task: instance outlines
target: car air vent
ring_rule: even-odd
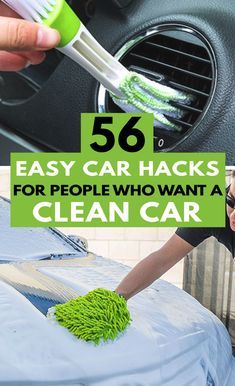
[[[144,36],[142,35],[127,43],[116,55],[120,60],[129,70],[133,70],[142,74],[151,79],[170,86],[175,89],[187,92],[193,96],[195,101],[190,105],[176,104],[183,112],[183,116],[179,119],[170,118],[176,125],[181,127],[181,132],[176,132],[168,131],[155,126],[155,150],[171,150],[194,130],[195,130],[208,109],[213,93],[216,81],[216,70],[214,56],[212,51],[207,41],[197,32],[185,27],[167,25],[159,27],[145,32]],[[98,110],[101,112],[116,112],[120,111],[112,101],[101,85],[98,95]]]

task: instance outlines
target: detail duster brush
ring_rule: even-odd
[[[155,122],[161,127],[169,130],[180,131],[181,128],[172,123],[168,117],[182,118],[182,110],[171,104],[171,102],[177,102],[190,104],[192,100],[191,96],[182,92],[149,80],[139,74],[130,72],[104,49],[89,32],[69,6],[65,0],[3,0],[3,2],[13,9],[24,18],[28,20],[37,22],[58,30],[61,36],[61,41],[58,49],[63,53],[78,63],[103,85],[110,93],[115,103],[126,112],[146,112],[154,114]]]

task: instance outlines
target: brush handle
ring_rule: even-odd
[[[60,51],[82,66],[86,70],[108,90],[118,97],[122,97],[123,95],[119,88],[122,81],[129,74],[128,70],[102,47],[91,34],[81,22],[79,30],[74,38],[65,47],[59,48]]]
[[[86,70],[106,88],[117,97],[124,96],[120,90],[120,84],[130,72],[123,66],[103,48],[89,32],[77,16],[66,2],[65,0],[56,0],[52,3],[48,2],[46,7],[47,0],[41,0],[37,5],[29,0],[21,0],[17,3],[16,0],[2,0],[9,6],[14,9],[24,18],[28,20],[35,21],[39,23],[55,29],[61,34],[61,40],[57,48],[63,53],[82,66]]]
[[[54,11],[50,13],[48,18],[43,20],[43,24],[55,29],[58,30],[61,36],[61,40],[58,47],[64,47],[72,41],[79,31],[82,26],[80,19],[78,17],[66,2],[65,0],[57,0],[57,5]]]
[[[60,51],[82,66],[87,71],[107,89],[118,97],[122,97],[123,95],[119,88],[120,88],[120,84],[128,74],[127,69],[123,66],[100,45],[81,22],[77,16],[65,1],[66,0],[58,0],[56,11],[44,22],[49,26],[58,30],[61,35],[61,41],[59,47],[58,47]]]

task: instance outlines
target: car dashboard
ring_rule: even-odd
[[[163,2],[159,0],[112,0],[83,0],[69,2],[89,30],[106,49],[113,54],[128,68],[176,89],[185,91],[194,96],[194,103],[190,106],[179,106],[184,112],[183,118],[176,122],[181,128],[180,133],[155,127],[154,138],[156,151],[192,151],[199,152],[215,151],[227,153],[227,163],[232,164],[234,157],[234,106],[235,102],[234,87],[235,71],[234,62],[235,4],[229,0],[210,0],[206,2],[202,0],[167,0]],[[86,71],[54,49],[48,53],[46,61],[41,65],[29,68],[19,73],[1,73],[0,98],[0,127],[2,163],[8,163],[10,151],[51,151],[76,152],[80,150],[80,118],[82,112],[116,112],[120,111],[112,102],[108,94]]]

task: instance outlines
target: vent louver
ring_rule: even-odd
[[[188,29],[177,27],[169,29],[150,34],[148,31],[145,36],[141,38],[133,44],[131,48],[127,43],[128,50],[122,49],[117,56],[121,56],[120,60],[128,69],[136,71],[144,75],[153,80],[159,81],[163,84],[167,84],[176,89],[188,92],[194,96],[194,102],[189,107],[181,104],[174,104],[184,111],[184,115],[180,120],[171,118],[172,121],[182,128],[182,132],[171,132],[155,127],[155,146],[156,150],[169,150],[188,136],[201,120],[207,109],[213,93],[215,82],[215,62],[211,51],[206,41],[200,36]],[[104,104],[104,110],[107,112],[117,112],[118,109],[106,93]]]

